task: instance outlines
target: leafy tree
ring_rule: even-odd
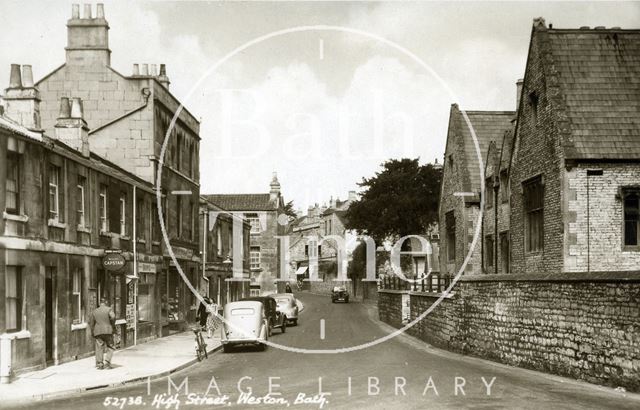
[[[378,172],[371,178],[363,178],[359,185],[363,190],[360,195],[360,199],[351,204],[346,215],[346,229],[355,229],[358,233],[369,235],[379,244],[387,238],[426,233],[428,226],[438,221],[438,208],[442,175],[442,169],[431,164],[420,165],[417,159],[392,159],[381,164],[382,170]]]
[[[293,201],[289,201],[284,205],[283,209],[283,213],[289,217],[291,219],[296,219],[298,216],[296,210],[295,212]]]

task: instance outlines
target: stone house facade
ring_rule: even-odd
[[[199,218],[201,227],[200,234],[201,255],[203,267],[199,283],[199,289],[204,291],[221,306],[228,302],[237,300],[250,295],[250,223],[240,215],[235,215],[213,204],[202,197],[200,204],[200,211]],[[239,269],[241,274],[234,275],[234,269]],[[238,259],[241,263],[235,263]]]
[[[480,164],[485,160],[490,143],[500,140],[510,126],[515,113],[510,111],[463,111],[454,103],[450,111],[439,208],[440,251],[440,272],[455,276],[462,267],[465,259],[469,256],[464,273],[479,273],[483,270],[482,233],[482,222],[479,218],[480,214],[480,202],[487,193],[481,193],[481,180],[484,169]],[[475,150],[474,135],[478,145],[480,153]],[[474,247],[474,236],[478,238]],[[485,197],[485,215],[487,210]]]
[[[92,151],[147,182],[155,185],[161,171],[160,186],[162,199],[160,204],[154,202],[151,206],[163,208],[167,239],[160,230],[153,238],[153,245],[161,249],[164,256],[163,265],[155,272],[163,303],[161,329],[157,329],[157,336],[184,329],[195,316],[195,298],[184,284],[177,267],[176,262],[187,276],[195,276],[200,268],[198,237],[199,183],[199,123],[171,93],[165,65],[135,64],[132,76],[124,76],[111,66],[111,51],[109,47],[109,27],[102,4],[98,4],[93,15],[92,5],[86,3],[81,17],[79,5],[73,4],[71,17],[67,22],[67,44],[64,63],[34,84],[39,93],[42,128],[48,135],[54,132],[61,97],[77,97],[82,99],[88,131],[88,141]],[[167,241],[177,258],[175,263],[167,250]]]
[[[270,186],[270,193],[248,194],[211,194],[203,195],[204,199],[214,205],[234,214],[238,214],[247,220],[250,225],[249,255],[250,261],[250,275],[251,287],[255,293],[268,287],[272,287],[273,282],[281,277],[282,249],[281,241],[277,238],[286,234],[288,219],[284,213],[284,200],[281,194],[281,186],[274,172]]]
[[[161,307],[155,273],[162,265],[162,252],[153,242],[158,223],[153,205],[155,194],[151,184],[92,152],[88,144],[88,128],[83,116],[81,99],[61,98],[59,111],[53,134],[43,133],[39,125],[37,90],[32,83],[30,67],[13,65],[10,86],[5,93],[5,115],[0,115],[0,207],[3,211],[0,227],[0,303],[3,313],[0,317],[0,347],[10,350],[1,352],[0,377],[7,383],[16,373],[93,355],[94,344],[87,326],[88,316],[102,296],[109,299],[116,314],[116,331],[121,335],[121,347],[128,346],[155,337],[160,328]],[[121,255],[124,266],[117,270],[110,270],[103,264],[106,251]]]
[[[640,126],[637,120],[640,97],[632,85],[640,76],[640,31],[601,28],[555,29],[547,27],[543,19],[535,19],[533,28],[511,160],[511,219],[512,262],[514,271],[525,273],[583,272],[598,271],[637,271],[640,267],[639,217],[640,177]]]

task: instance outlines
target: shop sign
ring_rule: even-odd
[[[133,304],[127,304],[126,307],[126,325],[127,329],[133,329],[135,326],[135,305]]]
[[[105,270],[112,271],[119,271],[126,265],[126,261],[124,257],[120,251],[111,251],[105,250],[105,254],[102,260],[102,265]]]
[[[140,262],[138,264],[138,270],[139,272],[150,273],[156,273],[156,264],[154,263]]]

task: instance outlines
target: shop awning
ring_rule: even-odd
[[[306,272],[308,267],[306,266],[302,267],[299,267],[296,272],[296,275],[302,275]]]

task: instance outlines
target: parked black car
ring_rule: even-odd
[[[274,328],[280,328],[281,333],[285,333],[286,329],[286,324],[287,320],[286,316],[277,310],[277,302],[273,297],[269,296],[256,296],[254,297],[249,297],[241,299],[241,301],[258,301],[262,303],[264,307],[266,317],[269,323],[269,335],[271,335]]]
[[[345,287],[343,286],[337,286],[333,288],[332,295],[332,303],[334,303],[338,301],[344,301],[345,303],[349,303],[349,294]]]

